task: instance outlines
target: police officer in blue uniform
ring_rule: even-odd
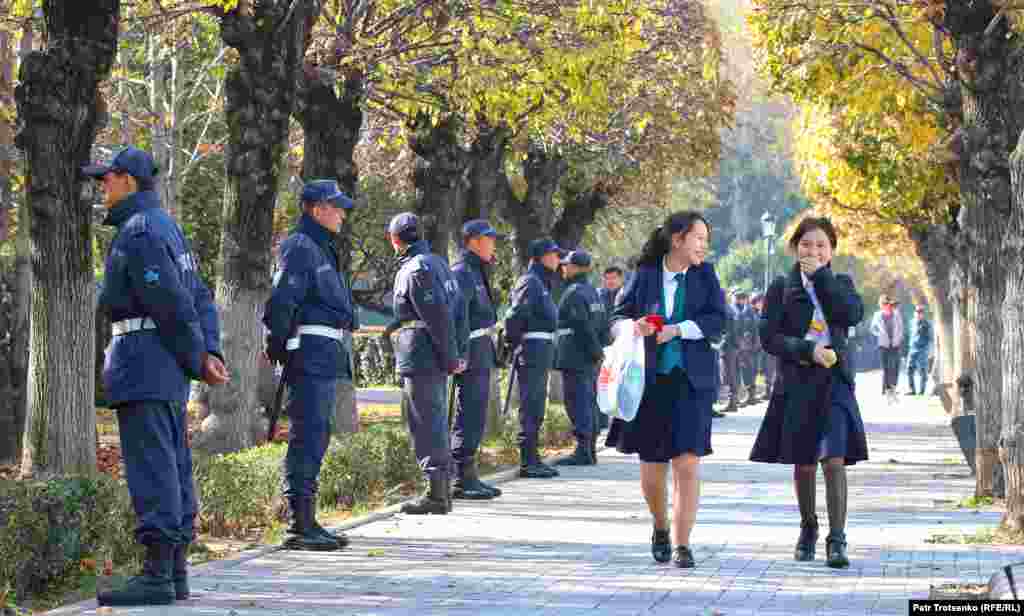
[[[502,237],[488,221],[479,219],[466,222],[462,228],[464,250],[452,269],[466,304],[466,312],[469,328],[466,370],[455,376],[456,411],[451,439],[452,454],[455,464],[456,476],[452,491],[452,498],[461,499],[488,500],[500,495],[502,490],[479,480],[476,456],[485,430],[490,394],[491,374],[496,365],[495,328],[497,318],[490,278],[490,267],[494,260],[496,240]]]
[[[533,478],[551,478],[559,475],[558,470],[541,462],[538,450],[539,433],[545,414],[548,372],[554,363],[554,334],[557,324],[557,308],[551,296],[554,277],[560,264],[562,252],[553,240],[546,238],[532,241],[528,248],[531,259],[527,270],[518,280],[512,294],[510,309],[505,321],[506,341],[512,348],[513,366],[518,382],[520,400],[519,417],[520,477]]]
[[[198,275],[195,259],[181,229],[161,206],[153,183],[158,170],[150,154],[130,146],[118,154],[110,165],[92,165],[82,168],[84,175],[101,181],[108,213],[104,224],[117,228],[106,262],[98,308],[109,312],[114,336],[106,352],[103,379],[108,400],[117,412],[127,483],[137,518],[136,539],[146,547],[142,573],[119,589],[98,594],[99,605],[120,606],[169,604],[189,596],[186,568],[187,545],[193,540],[193,524],[196,512],[191,455],[187,439],[186,404],[192,378],[216,386],[229,380],[220,351],[219,321],[212,295]]]
[[[561,261],[563,278],[568,286],[562,296],[558,306],[557,350],[555,368],[562,371],[566,408],[573,423],[577,445],[573,454],[561,460],[558,465],[596,465],[596,447],[598,424],[596,398],[597,372],[603,357],[603,348],[611,344],[609,317],[604,302],[588,279],[592,261],[591,256],[583,250],[569,252]]]
[[[339,256],[334,239],[354,202],[339,189],[335,180],[314,180],[305,184],[301,196],[303,212],[293,233],[281,243],[273,290],[265,308],[263,323],[269,331],[266,354],[272,362],[284,366],[282,377],[289,388],[288,416],[290,420],[289,443],[284,465],[285,478],[284,495],[290,506],[292,520],[283,546],[291,550],[332,551],[346,547],[349,539],[343,534],[330,534],[316,520],[317,479],[329,441],[329,423],[335,409],[337,379],[349,375],[350,363],[343,332],[358,329],[351,291],[339,268]]]
[[[420,237],[418,217],[409,212],[396,215],[389,223],[388,234],[399,261],[393,293],[396,370],[403,380],[403,393],[409,405],[407,418],[416,456],[429,481],[429,493],[403,506],[400,512],[413,515],[445,514],[451,511],[450,485],[451,459],[446,403],[447,377],[465,371],[464,347],[468,339],[463,300],[457,281],[442,258],[430,252],[430,245]]]

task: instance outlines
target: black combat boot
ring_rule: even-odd
[[[335,542],[339,549],[347,547],[349,545],[350,541],[347,535],[343,532],[331,532],[321,526],[314,518],[312,521],[312,526],[313,530],[328,539]]]
[[[190,596],[190,590],[187,575],[187,564],[188,544],[174,546],[173,558],[173,581],[175,596],[175,600],[187,600]]]
[[[156,543],[146,545],[146,555],[140,575],[133,577],[120,589],[99,593],[97,599],[99,606],[124,606],[165,605],[172,604],[175,599],[175,589],[172,580],[172,572],[174,556],[174,546],[170,544]]]
[[[314,505],[312,497],[295,497],[290,499],[290,504],[292,512],[292,524],[287,530],[283,548],[288,549],[306,551],[336,551],[341,547],[336,539],[328,535],[322,528],[318,531],[314,515]]]
[[[540,462],[536,449],[528,445],[520,445],[520,467],[519,476],[523,478],[552,478],[558,476],[559,472],[555,469]]]
[[[590,449],[590,436],[577,437],[577,444],[574,452],[568,456],[559,460],[556,465],[563,466],[585,466],[594,464]]]
[[[442,473],[436,472],[431,475],[429,482],[429,490],[427,494],[414,501],[402,505],[400,513],[411,515],[425,515],[429,514],[444,515],[451,511],[449,491],[449,482],[447,476]]]
[[[462,462],[458,470],[458,476],[454,483],[451,496],[452,499],[479,500],[489,500],[494,498],[498,495],[484,483],[480,481],[475,457],[470,457]]]

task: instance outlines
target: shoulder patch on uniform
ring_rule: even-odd
[[[143,277],[144,282],[149,285],[153,285],[158,284],[160,279],[160,275],[159,268],[155,267],[149,267],[144,270]]]

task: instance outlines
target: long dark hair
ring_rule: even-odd
[[[656,266],[671,249],[671,237],[678,233],[688,234],[699,221],[706,225],[710,234],[711,226],[701,213],[689,210],[674,213],[669,216],[662,225],[653,230],[648,240],[643,246],[640,264]]]

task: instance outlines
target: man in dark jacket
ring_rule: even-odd
[[[501,489],[479,480],[476,457],[486,426],[487,412],[490,400],[491,373],[496,365],[495,326],[497,319],[490,279],[490,267],[494,260],[496,241],[501,236],[487,220],[471,220],[462,227],[464,249],[459,261],[452,268],[465,303],[469,329],[466,370],[454,376],[456,407],[451,439],[452,454],[457,474],[451,498],[485,500],[501,495]]]
[[[466,369],[465,346],[468,341],[463,299],[456,280],[443,259],[430,251],[429,243],[421,238],[418,218],[413,213],[402,213],[392,219],[388,228],[389,238],[401,264],[395,278],[393,301],[395,320],[399,323],[395,332],[396,370],[403,378],[403,392],[409,405],[407,418],[416,456],[429,481],[429,492],[416,501],[402,506],[402,513],[414,515],[447,513],[451,511],[449,474],[451,461],[446,402],[447,376],[462,373]]]
[[[558,463],[564,465],[596,465],[596,443],[598,430],[596,412],[596,377],[603,355],[603,348],[611,344],[609,315],[595,288],[586,280],[591,268],[591,256],[583,250],[570,252],[562,261],[562,274],[568,286],[564,292],[558,307],[557,347],[555,368],[562,371],[566,409],[573,423],[577,446],[573,454]]]
[[[110,165],[91,165],[82,169],[86,176],[101,181],[108,213],[104,223],[117,229],[107,260],[98,305],[111,316],[113,337],[106,354],[103,375],[108,402],[116,409],[127,482],[137,519],[136,538],[146,549],[142,573],[119,589],[97,595],[100,606],[167,605],[189,596],[185,557],[191,540],[196,512],[191,455],[187,441],[187,418],[185,407],[192,378],[216,386],[229,380],[220,351],[219,321],[212,295],[199,277],[194,256],[181,229],[161,206],[153,182],[158,171],[151,154],[130,146],[118,154]]]
[[[529,246],[530,263],[527,270],[518,280],[512,294],[510,310],[505,320],[508,344],[515,350],[513,369],[517,374],[520,399],[519,419],[520,477],[535,478],[549,478],[558,476],[558,470],[540,461],[538,448],[539,433],[544,419],[547,389],[547,378],[554,359],[554,334],[557,324],[557,308],[551,296],[552,279],[559,266],[562,252],[553,240],[545,238],[533,241]]]
[[[303,212],[292,234],[281,243],[272,293],[266,304],[263,321],[268,331],[267,355],[271,362],[283,366],[282,376],[290,391],[288,414],[290,420],[288,449],[285,460],[285,497],[291,510],[292,520],[283,546],[288,549],[319,551],[337,550],[349,544],[346,536],[328,533],[316,520],[317,479],[329,441],[331,419],[334,413],[338,378],[351,377],[348,352],[343,340],[345,331],[358,329],[351,290],[340,270],[338,252],[334,239],[353,204],[333,180],[315,180],[305,184],[301,197]]]
[[[615,304],[616,299],[623,287],[625,279],[623,270],[618,266],[613,265],[605,269],[603,273],[603,286],[597,291],[605,307],[606,314],[611,314]]]
[[[756,369],[755,365],[757,348],[756,342],[759,316],[748,303],[748,295],[746,291],[740,290],[734,295],[735,324],[737,355],[736,383],[739,388],[746,388],[747,392],[744,405],[754,404],[757,400],[756,389]]]

